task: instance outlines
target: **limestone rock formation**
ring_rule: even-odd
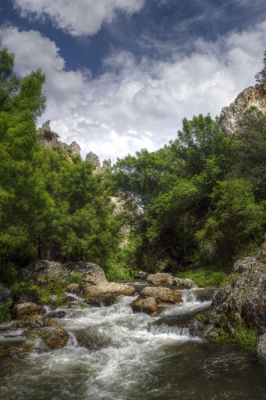
[[[93,165],[94,169],[96,169],[100,168],[100,163],[99,158],[96,154],[91,151],[91,152],[87,154],[85,159],[87,163],[88,162],[89,162]]]
[[[221,123],[221,129],[226,135],[231,136],[237,131],[239,122],[242,117],[244,112],[250,107],[255,106],[259,111],[266,112],[266,91],[265,87],[260,85],[252,86],[247,88],[238,95],[234,102],[227,107],[223,108],[220,115]]]
[[[111,160],[106,160],[106,158],[103,162],[103,165],[101,166],[99,158],[96,154],[91,151],[86,155],[86,156],[85,160],[93,165],[95,175],[96,174],[102,173],[104,172],[109,168],[111,168]]]
[[[38,140],[41,144],[42,146],[47,147],[51,147],[58,148],[62,150],[67,154],[71,156],[80,155],[80,151],[81,149],[79,145],[79,144],[74,141],[69,145],[60,141],[59,139],[59,135],[52,131],[51,132],[50,126],[50,122],[48,119],[42,126],[39,130]]]

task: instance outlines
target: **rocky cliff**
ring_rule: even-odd
[[[253,86],[247,88],[238,95],[234,102],[227,107],[223,108],[220,115],[221,123],[221,130],[225,133],[230,136],[234,134],[238,128],[238,125],[245,111],[252,106],[257,108],[260,111],[266,113],[266,87],[262,85]]]
[[[37,132],[38,134],[37,138],[39,142],[42,146],[57,149],[63,151],[67,157],[71,157],[76,155],[80,155],[81,148],[78,143],[74,141],[69,145],[60,141],[59,139],[59,135],[50,129],[50,122],[48,119]],[[100,164],[99,158],[94,152],[89,152],[87,155],[85,160],[93,165],[94,169],[94,173],[98,174],[99,173],[103,173],[106,169],[111,167],[111,160],[104,160],[102,166]]]

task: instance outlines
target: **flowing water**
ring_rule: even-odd
[[[211,344],[190,334],[188,316],[209,307],[210,303],[201,293],[193,291],[183,291],[183,303],[166,307],[162,307],[158,316],[152,317],[145,314],[134,314],[131,309],[132,297],[120,296],[115,304],[109,307],[95,308],[67,309],[65,318],[60,320],[62,327],[68,331],[71,336],[66,347],[48,352],[39,340],[29,353],[18,353],[13,357],[0,357],[0,398],[7,400],[68,400],[72,399],[87,400],[109,399],[124,400],[145,400],[156,399],[160,400],[227,399],[253,399],[257,400],[266,399],[266,368],[258,364],[255,355],[236,346]],[[23,331],[12,331],[9,324],[1,324],[0,329],[0,345],[21,343],[26,340]]]

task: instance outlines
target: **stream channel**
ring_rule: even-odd
[[[231,344],[212,344],[190,334],[188,329],[189,315],[198,313],[209,307],[211,302],[204,290],[182,290],[183,303],[161,307],[159,315],[152,317],[145,314],[134,314],[131,309],[132,297],[119,296],[115,304],[109,307],[95,308],[88,306],[82,309],[61,307],[66,312],[66,316],[58,321],[63,328],[69,332],[70,336],[67,346],[53,351],[45,349],[39,340],[29,353],[17,353],[12,357],[0,357],[0,398],[7,400],[96,400],[100,399],[111,400],[145,400],[156,399],[160,400],[227,399],[244,399],[255,400],[266,399],[266,367],[258,364],[255,354]],[[11,323],[0,325],[0,345],[10,344],[17,345],[25,342],[26,338],[22,330],[10,330]],[[135,286],[139,292],[144,286],[140,284]]]

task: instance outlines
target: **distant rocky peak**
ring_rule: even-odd
[[[247,88],[238,95],[234,102],[227,107],[223,108],[220,115],[221,125],[221,130],[229,136],[233,135],[239,127],[239,123],[242,117],[244,112],[251,107],[256,107],[260,111],[266,113],[266,91],[265,86],[259,85],[251,86]]]
[[[74,141],[69,145],[60,141],[59,139],[59,135],[51,130],[50,126],[50,122],[48,119],[42,126],[39,130],[38,140],[42,146],[47,147],[51,147],[58,148],[62,150],[71,156],[80,155],[81,148],[80,148],[79,144]]]
[[[94,153],[91,150],[86,156],[86,161],[91,163],[93,165],[95,174],[96,173],[103,173],[106,169],[111,167],[111,162],[110,158],[109,160],[104,159],[102,167],[100,164],[100,161],[98,156]]]
[[[59,135],[51,130],[50,126],[50,122],[48,119],[38,130],[38,134],[37,138],[41,145],[45,147],[49,147],[61,149],[67,156],[71,156],[80,155],[81,148],[78,143],[74,141],[69,145],[60,141],[59,139]],[[111,159],[104,160],[102,166],[101,166],[99,158],[96,154],[91,151],[87,155],[85,161],[89,162],[93,165],[94,169],[94,173],[103,173],[107,169],[111,167]]]

